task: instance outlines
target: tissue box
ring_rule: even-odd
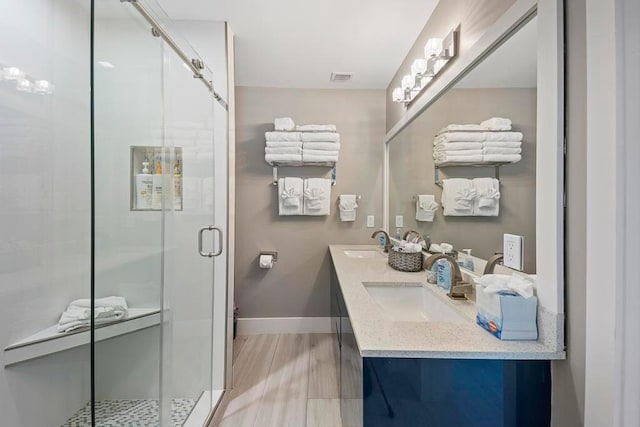
[[[537,340],[538,336],[537,325],[537,297],[533,296],[529,298],[525,298],[521,296],[486,293],[483,287],[478,285],[476,288],[477,324],[484,328],[493,335],[502,340]]]

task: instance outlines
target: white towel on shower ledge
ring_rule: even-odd
[[[61,316],[58,323],[57,328],[58,332],[68,332],[77,329],[91,326],[91,309],[92,305],[90,299],[80,299],[71,302]],[[126,301],[123,297],[112,296],[108,297],[95,299],[93,316],[95,324],[102,324],[117,321],[127,316],[128,308]]]

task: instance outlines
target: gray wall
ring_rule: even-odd
[[[504,233],[524,235],[525,272],[535,273],[536,259],[535,225],[536,159],[536,88],[520,89],[454,89],[449,91],[406,128],[390,143],[389,170],[390,211],[389,230],[395,231],[395,215],[404,215],[404,229],[413,229],[431,236],[433,242],[449,242],[457,249],[472,248],[474,255],[485,259],[502,250]],[[434,184],[433,137],[443,126],[452,123],[478,123],[492,116],[508,117],[512,120],[514,130],[524,133],[522,162],[500,168],[501,194],[499,217],[445,217],[439,208],[433,223],[415,221],[415,201],[411,198],[418,194],[434,194],[439,204],[443,190]],[[440,170],[440,179],[454,178],[494,177],[494,168],[459,167]]]
[[[382,213],[382,172],[385,111],[385,90],[328,90],[237,87],[236,200],[237,224],[235,273],[236,277],[236,300],[240,317],[329,317],[329,287],[330,259],[327,245],[344,243],[363,244],[374,243],[370,236],[373,229],[366,228],[366,215],[376,215],[376,227],[381,227]],[[273,130],[273,118],[290,115],[298,123],[334,123],[341,135],[342,147],[337,168],[337,185],[332,188],[331,216],[326,217],[278,217],[277,190],[272,185],[272,169],[264,160],[264,132]],[[362,194],[357,213],[357,221],[353,223],[341,223],[338,218],[336,201],[339,194]],[[328,175],[328,168],[280,168],[280,176],[322,177]],[[272,270],[259,269],[257,259],[261,250],[276,250],[280,255]]]
[[[388,86],[385,100],[387,105],[386,116],[386,130],[391,129],[406,111],[403,105],[393,102],[391,95],[393,89],[399,86],[403,75],[409,74],[414,59],[424,56],[424,49],[427,39],[434,37],[443,38],[453,29],[460,26],[459,49],[459,54],[463,53],[477,41],[492,24],[514,4],[516,0],[448,0],[439,2],[414,44]],[[448,71],[444,69],[443,74]]]
[[[554,426],[577,427],[584,424],[585,387],[586,281],[586,99],[586,17],[585,0],[565,0],[565,19],[567,43],[566,84],[567,161],[566,166],[567,207],[566,214],[566,264],[565,299],[567,360],[552,362],[553,382],[553,407],[558,409],[552,412]]]

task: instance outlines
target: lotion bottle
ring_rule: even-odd
[[[157,210],[161,210],[162,208],[163,190],[162,186],[163,182],[162,169],[161,161],[157,161],[155,170],[153,176],[153,182],[152,205],[152,209]]]
[[[143,165],[142,172],[136,175],[136,209],[152,209],[152,204],[153,182],[153,177],[148,169],[149,165],[148,160],[141,163]]]
[[[174,210],[182,210],[182,178],[180,166],[180,162],[181,161],[177,160],[174,165],[173,178],[173,192]]]

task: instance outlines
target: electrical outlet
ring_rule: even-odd
[[[403,216],[401,215],[399,215],[395,217],[395,226],[398,227],[403,227]]]
[[[367,221],[366,223],[368,228],[373,228],[375,225],[375,217],[372,215],[368,215],[367,217]]]
[[[504,259],[503,264],[508,267],[521,271],[523,270],[523,260],[524,256],[523,251],[523,243],[524,237],[510,234],[504,234],[503,247]]]

